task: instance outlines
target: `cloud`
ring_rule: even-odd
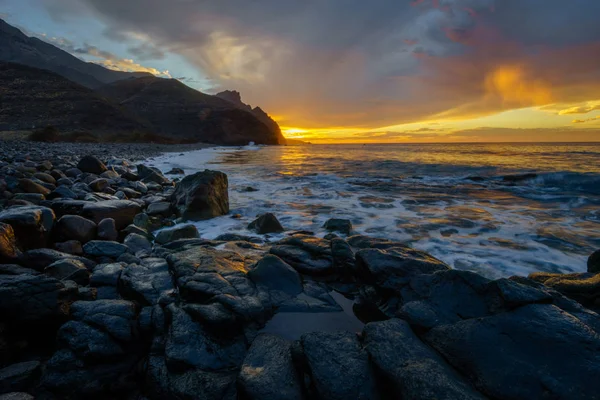
[[[579,123],[583,123],[595,121],[600,120],[600,116],[596,116],[596,117],[585,119],[576,119],[571,122],[575,124]]]
[[[63,19],[71,13],[84,13],[105,22],[108,36],[125,42],[132,35],[140,35],[153,47],[134,49],[132,55],[141,60],[159,57],[168,51],[182,56],[215,83],[215,90],[234,88],[243,92],[245,99],[283,117],[291,126],[376,128],[431,118],[459,119],[491,114],[516,108],[593,100],[600,89],[600,26],[597,22],[600,2],[588,0],[423,0],[390,1],[336,0],[306,2],[271,0],[251,2],[244,0],[201,1],[121,0],[43,0],[50,11]]]
[[[598,110],[600,110],[600,102],[591,102],[584,105],[580,106],[569,107],[569,108],[558,111],[558,115],[581,114],[586,114],[593,111]]]

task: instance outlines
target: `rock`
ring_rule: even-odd
[[[90,273],[84,264],[78,260],[70,259],[63,259],[65,260],[60,260],[53,263],[44,269],[44,273],[59,280],[71,280],[83,286],[89,285]]]
[[[0,400],[35,400],[35,398],[31,395],[27,393],[21,392],[10,392],[12,393],[0,394]]]
[[[87,156],[82,157],[78,164],[77,167],[80,171],[97,175],[99,175],[108,170],[105,164],[96,157],[91,155],[87,155]],[[65,172],[69,176],[73,175],[69,175],[69,170]]]
[[[338,270],[339,270],[342,275],[348,276],[352,276],[356,271],[355,264],[355,257],[351,247],[344,239],[338,238],[334,238],[330,240],[331,247],[331,251],[333,262],[333,267]]]
[[[33,193],[18,193],[14,195],[14,197],[10,200],[13,202],[20,200],[26,201],[32,204],[40,204],[44,199],[45,201],[45,197],[43,194]]]
[[[142,236],[149,240],[154,240],[154,235],[150,233],[146,230],[133,224],[131,224],[121,231],[121,235],[128,235],[134,233]]]
[[[22,267],[18,265],[14,264],[0,264],[0,275],[20,275],[24,274],[37,275],[38,271],[28,268]]]
[[[161,185],[165,185],[170,184],[170,180],[163,175],[161,171],[157,169],[152,167],[148,167],[140,163],[137,167],[137,175],[141,178],[144,183],[153,182]]]
[[[326,221],[323,227],[329,231],[338,232],[344,234],[349,235],[352,230],[352,224],[350,220],[344,219],[338,219],[334,218]]]
[[[565,274],[543,273],[534,273],[529,275],[529,279],[536,281],[561,293],[568,297],[573,299],[588,307],[600,307],[600,274],[584,273]]]
[[[20,255],[20,251],[17,247],[15,234],[13,229],[11,225],[4,223],[0,222],[0,262],[12,262],[17,260]]]
[[[56,185],[56,179],[51,175],[46,173],[38,172],[33,175],[33,177],[37,179],[46,183]]]
[[[395,289],[409,277],[421,274],[430,274],[435,272],[451,269],[446,264],[424,252],[412,249],[404,248],[391,248],[386,250],[374,249],[367,249],[359,250],[356,254],[356,264],[357,270],[365,282],[375,284],[382,288],[389,289]]]
[[[49,249],[33,249],[35,250],[30,250],[25,253],[22,263],[28,267],[36,270],[42,273],[44,269],[53,263],[65,259],[73,259],[82,262],[88,269],[92,269],[95,267],[96,263],[86,258]]]
[[[87,243],[83,246],[84,254],[97,257],[102,257],[117,258],[122,254],[128,251],[128,247],[125,245],[117,242],[111,241],[106,241],[94,240]]]
[[[240,330],[240,326],[233,312],[229,310],[220,303],[202,304],[189,303],[182,307],[197,323],[198,321],[206,331],[214,335],[231,336],[232,332],[237,332]]]
[[[261,215],[255,220],[248,225],[248,229],[253,230],[260,234],[276,233],[285,231],[275,216],[271,213],[267,213]]]
[[[178,175],[184,175],[185,173],[183,169],[179,168],[172,168],[171,170],[167,172],[167,174]]]
[[[190,224],[186,225],[180,226],[174,228],[162,230],[157,233],[156,238],[156,243],[160,244],[164,244],[178,240],[182,239],[199,238],[200,236],[196,226]]]
[[[82,245],[79,241],[71,240],[70,241],[55,243],[54,247],[57,251],[73,255],[83,255],[83,250]]]
[[[90,219],[98,224],[104,219],[109,218],[114,218],[116,229],[122,229],[133,222],[135,215],[139,213],[141,209],[140,205],[132,201],[124,200],[110,200],[94,203],[88,203],[83,208],[82,215],[85,217]]]
[[[441,325],[431,330],[424,338],[457,369],[471,378],[476,387],[491,398],[514,399],[528,398],[593,399],[599,398],[594,379],[600,372],[600,336],[579,320],[553,305],[532,304],[521,307],[513,311],[482,318],[471,319],[448,325]]]
[[[8,209],[0,212],[0,222],[11,225],[13,229],[19,246],[25,250],[34,248],[45,247],[46,243],[47,235],[51,230],[55,220],[55,213],[50,209],[45,207],[31,206],[25,206]]]
[[[80,215],[83,211],[83,207],[88,204],[88,202],[81,200],[64,199],[54,200],[47,205],[53,210],[58,218],[59,218],[65,215]]]
[[[97,226],[94,222],[80,216],[74,215],[65,215],[58,220],[56,224],[55,231],[59,238],[59,240],[75,240],[85,244],[89,241],[95,238],[97,230]]]
[[[231,233],[226,233],[218,236],[214,239],[217,241],[234,242],[243,241],[251,243],[259,244],[263,244],[264,240],[261,238],[242,235]]]
[[[65,171],[65,175],[72,178],[76,178],[82,174],[84,172],[77,168],[70,168]]]
[[[336,272],[333,266],[330,244],[328,240],[305,236],[295,236],[278,241],[277,245],[271,247],[270,253],[277,256],[303,274],[321,276],[330,275]]]
[[[196,368],[206,371],[214,371],[241,367],[246,351],[245,341],[238,336],[231,339],[220,338],[216,340],[206,333],[199,324],[193,321],[189,314],[171,304],[168,307],[172,320],[167,339],[165,350],[166,360],[168,365],[191,368]]]
[[[248,276],[257,286],[261,286],[271,290],[275,290],[283,292],[288,295],[295,296],[302,292],[303,288],[301,279],[298,272],[279,258],[273,255],[265,255],[256,265],[253,269],[248,272]]]
[[[24,178],[19,180],[19,185],[21,189],[22,190],[26,193],[34,193],[38,194],[47,195],[51,192],[51,190],[33,181],[34,180]]]
[[[228,183],[227,177],[224,173],[216,171],[204,170],[206,171],[187,176],[178,183],[171,199],[172,206],[184,220],[199,220],[208,219],[227,214],[229,210]]]
[[[106,188],[110,187],[108,180],[103,178],[99,178],[94,180],[88,185],[91,190],[95,192],[103,192]]]
[[[73,199],[77,199],[78,195],[74,192],[68,187],[64,185],[59,185],[56,189],[46,196],[49,200],[50,200],[58,198]]]
[[[131,253],[136,254],[139,252],[145,252],[149,254],[152,250],[152,245],[145,236],[135,233],[130,233],[124,240],[124,245],[128,247]]]
[[[0,393],[4,393],[30,390],[34,387],[37,380],[41,374],[41,363],[38,361],[30,361],[10,365],[0,370]]]
[[[302,335],[301,344],[316,393],[319,398],[335,400],[356,399],[379,399],[375,385],[375,381],[369,365],[368,354],[361,346],[355,334],[348,332],[327,333],[323,332],[316,332]]]
[[[170,296],[174,290],[174,286],[167,262],[163,259],[159,258],[145,258],[141,265],[133,264],[128,265],[122,272],[120,276],[121,287],[120,290],[123,297],[132,300],[139,302],[145,305],[153,305],[158,304],[160,298]]]
[[[42,275],[0,275],[0,313],[5,323],[55,323],[57,318],[64,317],[68,314],[69,294],[65,289],[65,285],[56,279]]]
[[[369,323],[364,327],[365,348],[382,379],[384,386],[391,389],[390,398],[415,399],[485,399],[482,395],[476,392],[469,383],[448,365],[445,360],[417,338],[406,322],[398,319],[393,319],[386,321]]]
[[[74,302],[71,307],[71,315],[74,320],[79,321],[98,328],[107,333],[114,338],[122,342],[128,342],[134,339],[136,308],[133,302],[122,300],[97,300],[93,302],[83,301]]]
[[[160,215],[165,216],[169,216],[172,214],[171,209],[171,204],[168,202],[157,202],[150,204],[147,209],[147,214],[153,216]]]
[[[116,241],[118,238],[118,232],[116,228],[115,221],[113,218],[105,218],[98,223],[97,232],[98,239],[103,240],[112,241]]]
[[[244,360],[238,379],[238,388],[241,398],[252,400],[303,400],[302,388],[293,363],[291,351],[291,343],[279,337],[267,334],[260,334],[253,342]]]
[[[115,287],[117,286],[123,269],[123,265],[119,263],[113,263],[109,264],[101,264],[95,267],[92,275],[90,279],[90,285],[96,287],[107,286],[111,286]]]
[[[600,250],[598,250],[590,255],[587,262],[587,271],[590,273],[600,273]]]
[[[400,248],[411,249],[406,245],[399,242],[394,242],[388,239],[374,238],[368,236],[358,235],[353,236],[349,237],[348,236],[347,241],[353,249],[380,249],[384,250],[392,248]]]

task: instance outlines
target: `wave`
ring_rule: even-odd
[[[594,173],[580,173],[565,171],[560,172],[554,172],[541,174],[531,180],[536,185],[547,187],[551,187],[566,191],[576,191],[595,194],[600,194],[600,174]]]

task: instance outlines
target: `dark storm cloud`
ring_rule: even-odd
[[[582,65],[575,68],[579,77],[590,75],[600,63],[593,54],[586,60],[583,52],[596,50],[589,42],[600,41],[599,25],[596,21],[600,5],[596,0],[301,0],[170,0],[43,0],[53,14],[62,19],[69,14],[89,13],[107,23],[109,36],[115,40],[126,41],[134,34],[147,36],[147,47],[132,47],[129,52],[138,57],[159,58],[167,51],[179,54],[203,71],[217,86],[240,89],[250,103],[263,105],[291,123],[307,126],[380,126],[417,120],[441,113],[479,115],[510,108],[542,103],[543,95],[507,100],[493,82],[496,67],[507,64],[523,70],[513,71],[514,84],[539,91],[544,82],[521,82],[540,76],[538,68],[543,68],[545,82],[560,88],[570,68],[559,58],[573,55]],[[573,93],[585,80],[570,78],[568,92]],[[565,49],[566,45],[579,46],[579,50]]]

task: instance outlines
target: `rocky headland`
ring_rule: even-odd
[[[590,256],[587,274],[536,274],[492,281],[472,272],[455,270],[430,255],[394,241],[354,234],[351,221],[331,219],[319,232],[289,231],[271,214],[259,215],[249,228],[258,233],[251,237],[228,233],[207,241],[191,222],[229,214],[228,176],[211,170],[186,176],[179,169],[165,173],[144,165],[144,159],[173,148],[158,145],[40,144],[16,141],[0,143],[0,399],[363,399],[600,399],[596,379],[600,373],[600,252]],[[357,317],[354,329],[336,329],[336,321]],[[324,317],[322,327],[302,323],[316,316]],[[273,240],[274,232],[284,232],[285,239]],[[284,321],[299,321],[303,332]]]

